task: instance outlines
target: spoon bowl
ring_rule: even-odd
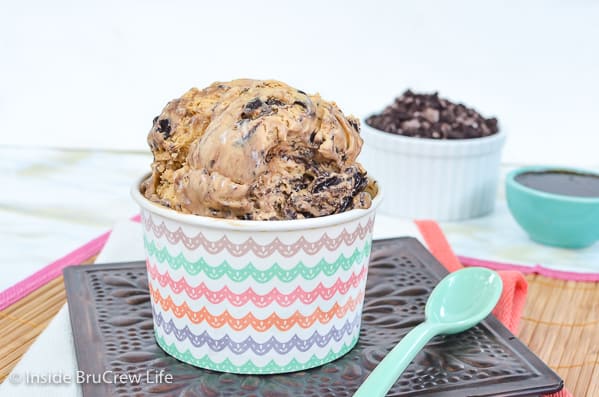
[[[472,267],[463,269],[448,275],[435,287],[430,296],[425,307],[425,316],[427,321],[446,327],[444,333],[452,334],[462,332],[472,327],[483,320],[492,310],[500,297],[502,289],[502,281],[496,272],[485,268]]]

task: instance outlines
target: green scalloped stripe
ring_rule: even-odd
[[[349,352],[356,344],[359,336],[355,336],[349,344],[344,344],[338,353],[331,350],[324,358],[319,358],[314,354],[306,363],[300,363],[294,358],[291,362],[284,366],[277,365],[272,359],[266,366],[257,366],[249,359],[244,365],[240,366],[232,364],[230,360],[226,358],[222,363],[217,363],[211,360],[206,355],[199,359],[193,356],[191,352],[187,350],[183,353],[178,350],[174,343],[169,345],[163,338],[155,334],[155,337],[158,344],[165,352],[181,361],[201,368],[224,372],[239,374],[272,374],[293,372],[300,371],[319,366],[328,363],[337,359]]]
[[[226,260],[217,266],[211,266],[202,258],[194,262],[189,262],[182,253],[173,258],[166,248],[158,249],[153,240],[149,242],[144,235],[144,244],[148,255],[153,257],[160,262],[167,262],[170,268],[176,270],[183,267],[186,272],[194,276],[202,272],[208,277],[214,280],[221,278],[225,273],[232,281],[241,282],[251,276],[257,283],[266,283],[276,277],[283,282],[289,282],[301,275],[304,279],[311,280],[321,273],[330,276],[334,274],[341,268],[348,271],[355,263],[359,263],[370,257],[371,241],[367,241],[362,250],[356,248],[350,257],[346,257],[342,254],[335,262],[327,262],[324,258],[314,266],[309,267],[300,261],[296,266],[288,270],[282,269],[279,264],[275,263],[266,270],[259,270],[251,263],[240,269],[234,269]]]

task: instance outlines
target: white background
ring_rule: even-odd
[[[532,162],[599,166],[599,77],[599,2],[578,0],[568,1],[435,2],[431,1],[229,1],[82,1],[52,0],[0,1],[0,135],[2,144],[147,150],[145,138],[153,117],[158,114],[165,103],[193,86],[203,87],[216,80],[227,80],[239,77],[276,78],[310,92],[320,91],[325,98],[336,100],[346,112],[362,116],[385,105],[407,87],[426,91],[439,90],[442,95],[474,106],[485,115],[496,115],[509,137],[504,156],[506,162]]]

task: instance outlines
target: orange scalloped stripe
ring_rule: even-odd
[[[159,305],[163,311],[170,311],[178,318],[185,316],[195,325],[206,321],[212,328],[220,328],[226,324],[236,331],[242,331],[250,326],[259,332],[265,332],[274,326],[281,331],[288,331],[296,324],[305,329],[310,327],[318,320],[322,325],[329,322],[335,317],[340,318],[344,317],[349,311],[355,311],[358,306],[363,302],[364,292],[360,292],[355,298],[350,298],[347,303],[341,306],[336,302],[329,311],[323,311],[319,308],[309,316],[304,316],[298,310],[288,318],[281,318],[274,313],[264,319],[258,319],[251,312],[242,318],[234,318],[226,309],[222,314],[215,316],[211,314],[204,307],[199,311],[194,311],[188,306],[186,302],[179,306],[175,304],[170,296],[164,298],[157,289],[153,288],[150,283],[150,292],[152,299],[154,305]]]

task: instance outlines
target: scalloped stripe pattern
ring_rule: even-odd
[[[156,340],[165,352],[185,362],[202,368],[241,374],[271,374],[304,370],[335,360],[348,352],[358,340],[374,220],[374,216],[368,213],[361,218],[331,227],[275,233],[271,232],[247,232],[207,229],[166,219],[157,214],[142,211],[146,261]]]

